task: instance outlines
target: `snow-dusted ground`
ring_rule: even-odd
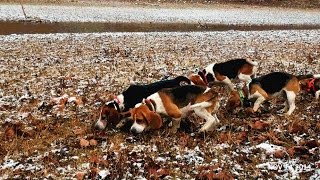
[[[225,24],[244,24],[248,25],[252,24],[259,25],[267,24],[278,25],[320,25],[320,11],[314,10],[284,9],[278,8],[252,8],[248,7],[234,8],[230,7],[206,8],[168,8],[146,7],[120,7],[122,6],[114,7],[103,6],[101,7],[77,6],[64,6],[42,5],[24,5],[25,11],[27,16],[44,20],[55,22],[67,21],[94,22],[165,22],[202,23]],[[24,16],[20,5],[14,5],[2,4],[0,7],[0,19],[5,20],[23,20]]]
[[[196,121],[191,117],[191,130],[182,130],[173,136],[167,136],[167,127],[135,138],[130,133],[108,129],[105,136],[93,136],[91,126],[97,116],[99,98],[105,99],[111,92],[118,93],[127,88],[130,83],[146,83],[155,81],[167,76],[187,75],[196,71],[213,62],[220,62],[234,58],[252,58],[259,62],[258,76],[275,71],[284,71],[295,74],[320,73],[320,30],[296,31],[281,31],[245,32],[241,31],[180,33],[118,33],[19,35],[0,36],[0,124],[22,122],[21,126],[16,125],[16,130],[22,131],[11,139],[10,133],[1,131],[0,135],[7,138],[0,145],[0,171],[3,175],[0,179],[25,178],[75,178],[83,174],[86,178],[99,176],[113,179],[139,179],[155,177],[166,177],[166,179],[188,179],[208,177],[224,177],[228,175],[238,179],[269,178],[281,179],[304,178],[319,179],[320,123],[319,104],[314,102],[311,96],[298,95],[297,108],[291,117],[285,117],[277,114],[276,109],[280,103],[263,108],[268,112],[256,117],[247,116],[242,119],[239,114],[228,114],[222,107],[218,114],[221,124],[216,131],[203,136],[197,134],[201,120]],[[51,99],[65,95],[83,97],[87,101],[80,107],[69,104],[61,111],[49,105]],[[80,147],[79,138],[89,139],[94,138],[99,142],[96,147]],[[257,121],[269,122],[269,127],[260,129],[252,124]],[[277,151],[283,151],[283,155],[275,157]],[[74,129],[83,129],[82,134]]]

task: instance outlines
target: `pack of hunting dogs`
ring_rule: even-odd
[[[145,85],[132,85],[120,94],[114,97],[114,99],[103,104],[100,110],[99,118],[94,125],[95,129],[100,130],[104,130],[109,125],[115,128],[121,128],[125,122],[130,122],[130,131],[135,134],[141,133],[147,131],[159,129],[164,125],[163,117],[168,117],[172,120],[169,124],[171,133],[175,133],[179,129],[181,120],[193,113],[205,121],[199,131],[206,132],[214,130],[216,126],[220,122],[217,116],[218,110],[220,106],[221,94],[216,88],[217,84],[224,84],[227,90],[227,97],[226,109],[231,112],[236,109],[242,108],[251,113],[259,113],[259,108],[263,102],[279,97],[284,97],[285,101],[285,105],[282,111],[286,116],[290,116],[294,111],[296,107],[295,102],[296,96],[302,91],[309,93],[315,96],[315,100],[318,101],[320,93],[320,74],[295,75],[284,72],[273,72],[256,78],[258,62],[247,59],[234,59],[219,63],[212,63],[196,74],[192,74],[187,77],[183,76],[179,76],[169,80],[164,80]],[[241,81],[244,84],[242,88],[236,88],[233,83]]]

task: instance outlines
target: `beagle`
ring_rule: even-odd
[[[300,88],[299,81],[305,79],[314,77],[311,75],[299,75],[297,76],[283,72],[273,72],[266,75],[262,76],[258,78],[254,78],[244,89],[245,96],[250,100],[255,99],[253,106],[253,112],[256,112],[262,103],[266,100],[270,99],[279,95],[285,92],[286,98],[286,102],[285,107],[282,111],[287,111],[285,115],[291,115],[295,108],[295,101],[296,95],[300,92]],[[240,106],[240,98],[233,92],[230,96],[227,103],[228,109],[236,108],[236,107]]]
[[[315,74],[317,75],[313,75],[313,78],[307,79],[302,80],[300,81],[301,89],[307,92],[313,94],[311,95],[315,96],[316,100],[319,100],[320,92],[320,74]]]
[[[228,87],[232,90],[234,90],[234,87],[230,79],[234,79],[238,78],[242,81],[247,82],[251,81],[251,76],[255,76],[257,69],[258,64],[257,62],[246,59],[234,59],[221,63],[214,64],[216,63],[214,63],[209,65],[204,69],[203,70],[198,72],[198,73],[202,78],[205,83],[208,84],[212,82],[221,82],[228,85]]]
[[[173,121],[172,122],[171,132],[175,133],[180,126],[180,122],[182,118],[186,117],[190,112],[193,112],[200,117],[206,120],[206,122],[199,131],[203,132],[212,130],[215,125],[219,123],[219,119],[217,117],[215,113],[219,107],[219,102],[220,98],[218,94],[214,90],[206,87],[191,85],[187,85],[179,87],[163,89],[151,95],[143,102],[138,104],[132,109],[130,111],[131,116],[129,117],[133,122],[130,131],[134,133],[141,133],[146,130],[153,129],[159,129],[162,125],[162,120],[159,114],[162,114],[171,117]]]
[[[131,108],[133,108],[136,104],[141,102],[145,98],[154,93],[164,88],[169,88],[186,85],[190,84],[191,82],[187,77],[179,76],[175,78],[170,80],[164,80],[156,82],[146,85],[130,85],[129,88],[114,98],[114,100],[107,102],[101,107],[100,112],[99,118],[96,122],[94,126],[97,130],[102,130],[106,128],[107,122],[113,125],[119,124],[122,119],[126,116],[123,112],[127,112]]]

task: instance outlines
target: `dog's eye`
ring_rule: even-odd
[[[142,119],[138,119],[135,121],[139,124],[143,124],[144,121]]]

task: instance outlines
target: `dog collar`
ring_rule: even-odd
[[[312,93],[316,92],[315,85],[314,87],[315,79],[316,78],[312,78],[308,83],[307,91],[310,92],[314,92]]]
[[[240,97],[241,106],[243,107],[244,103],[245,97],[243,90],[238,90],[238,93]]]
[[[151,111],[156,111],[156,105],[154,101],[155,100],[150,99],[146,99],[145,102],[148,107]]]
[[[114,100],[117,104],[118,102],[118,105],[122,103],[121,102],[117,96],[114,98]]]

